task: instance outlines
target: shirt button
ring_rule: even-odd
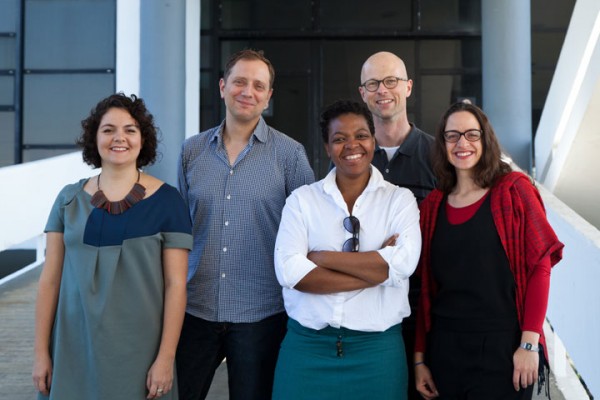
[[[233,175],[234,171],[232,170],[230,170],[229,174],[230,172],[230,175]]]
[[[225,221],[224,225],[227,226],[229,225],[229,221]]]
[[[227,252],[227,247],[224,247],[223,250],[223,252]]]
[[[389,169],[385,169],[385,173],[389,173]]]
[[[224,274],[223,272],[221,275],[222,278],[225,278],[226,276],[225,272]]]
[[[231,196],[229,193],[226,197],[227,200],[228,198],[228,201],[231,197]]]

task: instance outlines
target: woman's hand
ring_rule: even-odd
[[[516,391],[519,391],[521,387],[524,389],[536,382],[538,378],[539,356],[538,352],[526,350],[518,347],[513,356],[514,371],[513,374],[513,384]]]
[[[513,363],[514,367],[513,376],[513,384],[516,391],[519,391],[520,388],[526,388],[536,382],[538,378],[539,356],[538,352],[526,350],[519,347],[513,354]],[[534,346],[539,346],[539,334],[533,331],[524,330],[521,335],[521,343],[530,343]]]
[[[34,356],[34,363],[32,373],[33,384],[39,392],[47,396],[50,391],[53,375],[53,365],[49,350],[51,334],[55,318],[61,282],[65,248],[63,233],[55,232],[48,232],[46,236],[46,258],[38,284],[38,293],[36,301]]]
[[[171,390],[173,382],[173,369],[174,360],[170,359],[162,358],[159,355],[148,372],[147,377],[147,388],[149,392],[147,398],[148,399],[156,399],[167,393]]]
[[[307,254],[307,258],[314,263],[318,265],[320,265],[324,262],[322,257],[326,256],[325,251],[312,251]],[[396,233],[383,242],[381,249],[382,249],[389,246],[394,246],[396,243],[396,241],[399,236],[400,235]]]
[[[45,396],[49,395],[51,385],[52,377],[52,361],[48,353],[41,356],[36,355],[35,357],[32,375],[33,383],[36,389]]]
[[[421,394],[421,396],[427,400],[433,399],[439,396],[438,392],[433,381],[431,373],[428,367],[423,363],[421,363],[415,366],[415,382],[417,391]]]
[[[396,241],[399,236],[399,234],[395,233],[397,234],[394,234],[383,243],[381,247],[382,249],[389,246],[394,246],[396,243]]]
[[[175,355],[185,313],[186,295],[186,279],[188,263],[188,250],[180,248],[165,248],[162,253],[165,297],[164,304],[162,335],[158,355],[147,374],[147,379],[148,399],[156,399],[167,393],[172,389],[174,372]]]

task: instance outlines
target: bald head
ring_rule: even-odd
[[[382,125],[386,125],[396,136],[410,130],[406,108],[407,104],[407,98],[411,95],[413,81],[408,78],[404,61],[394,54],[389,52],[379,52],[370,56],[364,63],[361,70],[361,80],[358,89],[361,97],[373,114],[376,127],[376,136],[380,143],[387,142],[381,136],[385,134]],[[377,89],[373,90],[373,84],[369,87],[374,91],[369,91],[362,85],[371,79],[378,82]],[[392,80],[392,84],[384,85],[383,81],[387,78],[397,78],[397,81]],[[389,142],[397,144],[397,139]]]
[[[362,83],[369,79],[382,79],[388,76],[394,76],[402,78],[407,78],[407,74],[405,65],[402,59],[401,59],[392,53],[383,51],[376,53],[370,56],[364,63],[361,70],[361,83]]]

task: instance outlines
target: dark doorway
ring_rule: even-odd
[[[451,0],[443,2],[428,0],[318,1],[299,0],[290,2],[233,0],[202,0],[202,58],[201,129],[207,129],[221,122],[224,112],[217,85],[226,59],[234,52],[245,48],[262,49],[275,67],[276,76],[271,104],[264,116],[268,124],[303,143],[318,178],[323,177],[329,168],[318,129],[318,115],[323,106],[339,98],[352,98],[360,101],[358,90],[362,63],[373,53],[384,50],[393,52],[405,61],[409,76],[414,82],[413,94],[408,102],[409,119],[427,132],[432,132],[440,116],[447,106],[459,97],[468,97],[479,103],[481,98],[480,0]]]

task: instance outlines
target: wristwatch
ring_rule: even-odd
[[[526,342],[522,343],[521,343],[519,347],[525,350],[534,352],[538,352],[539,350],[539,346],[534,346],[533,344]]]

